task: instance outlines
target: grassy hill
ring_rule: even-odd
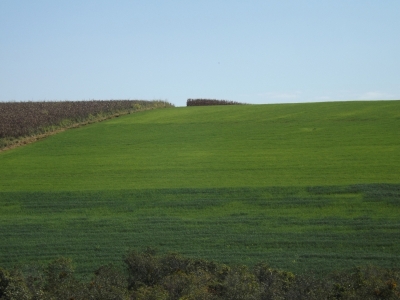
[[[26,262],[49,259],[63,255],[73,258],[82,272],[111,261],[120,261],[121,255],[130,248],[156,247],[162,251],[178,251],[187,255],[209,258],[228,263],[254,263],[263,259],[275,267],[301,272],[307,269],[323,271],[358,264],[373,263],[384,266],[399,266],[400,238],[400,101],[348,102],[301,104],[224,106],[173,108],[141,112],[67,131],[31,145],[0,153],[0,265],[8,266],[20,261]]]

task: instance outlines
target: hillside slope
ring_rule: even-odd
[[[121,117],[110,121],[68,131],[32,145],[0,154],[0,191],[28,190],[92,190],[192,187],[242,187],[326,185],[361,183],[399,182],[400,158],[400,101],[385,102],[363,102],[205,107],[174,108],[147,112]]]
[[[70,257],[78,264],[78,272],[88,274],[103,263],[119,262],[128,249],[142,249],[148,246],[158,248],[161,252],[176,251],[188,256],[212,259],[225,263],[244,263],[250,265],[265,259],[272,267],[298,272],[309,270],[321,272],[370,263],[386,267],[400,267],[398,256],[400,252],[400,101],[362,102],[169,108],[137,113],[67,131],[30,145],[0,153],[0,267],[10,268],[15,264],[50,260],[62,256]]]

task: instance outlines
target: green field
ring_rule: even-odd
[[[223,262],[252,264],[261,260],[267,261],[271,266],[297,272],[308,270],[323,271],[370,263],[388,267],[400,265],[400,101],[382,101],[271,105],[250,105],[172,108],[137,113],[63,132],[31,145],[0,153],[0,266],[8,267],[20,262],[46,261],[59,256],[70,256],[77,264],[79,272],[86,273],[107,262],[119,262],[128,249],[141,249],[147,246],[158,248],[161,252],[176,251],[189,256],[213,259]]]

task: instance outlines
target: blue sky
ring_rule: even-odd
[[[278,103],[323,101],[400,99],[400,0],[327,0],[225,1],[220,0],[180,1],[76,0],[28,0],[0,0],[0,101],[123,99],[166,100],[178,106],[184,106],[188,98],[211,98],[253,103]]]

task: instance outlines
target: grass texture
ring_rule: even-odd
[[[74,258],[81,273],[90,272],[102,263],[119,262],[128,249],[152,246],[164,251],[178,251],[185,255],[214,259],[221,262],[252,264],[264,259],[274,267],[300,272],[307,270],[324,271],[369,263],[400,267],[400,101],[348,102],[301,104],[224,106],[172,108],[142,112],[67,131],[31,145],[0,153],[0,265],[7,267],[19,262],[45,261],[62,255]]]

